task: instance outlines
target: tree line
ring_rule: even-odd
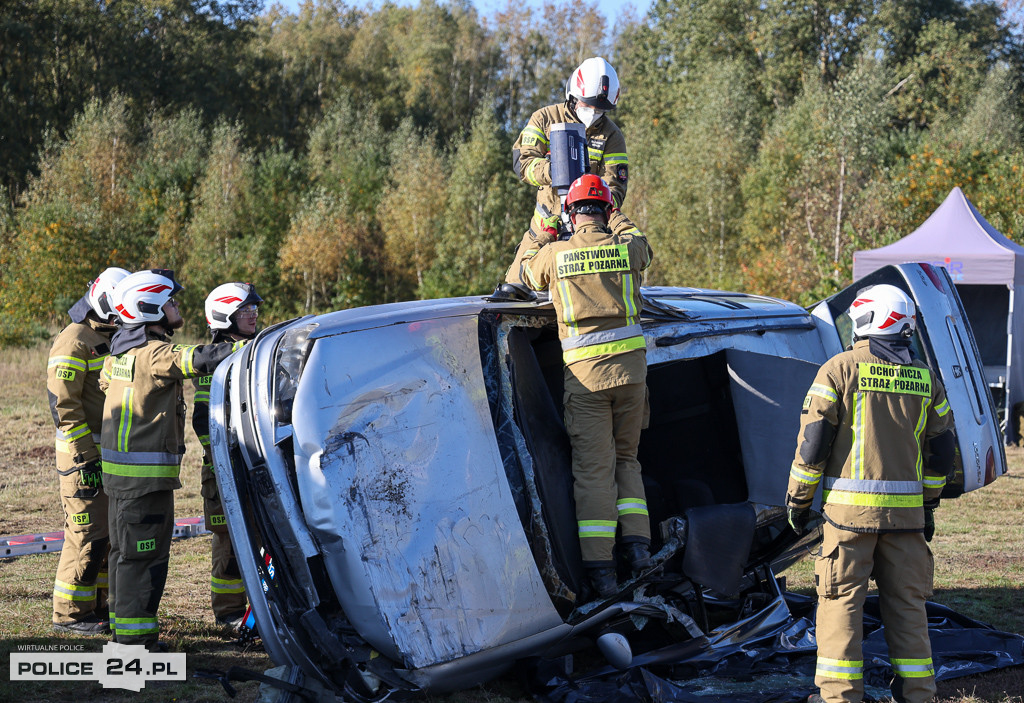
[[[335,0],[306,1],[294,15],[254,0],[109,0],[13,0],[0,8],[0,343],[30,339],[58,321],[92,276],[106,266],[174,268],[187,287],[183,303],[196,328],[205,292],[227,280],[252,281],[263,295],[270,318],[413,298],[488,293],[501,278],[532,212],[533,192],[511,173],[511,144],[533,110],[561,99],[564,79],[588,56],[605,55],[617,68],[624,90],[613,117],[626,134],[630,163],[629,191],[623,209],[650,237],[657,255],[648,282],[745,290],[811,302],[849,283],[854,250],[890,243],[917,227],[956,184],[1007,237],[1024,238],[1021,72],[1024,50],[1012,4],[947,0],[845,0],[799,3],[782,0],[658,0],[644,18],[628,12],[613,18],[562,0],[535,10],[511,2],[491,16],[481,16],[467,0],[423,0],[413,8],[388,3],[360,8]]]

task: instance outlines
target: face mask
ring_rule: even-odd
[[[587,129],[596,122],[605,112],[582,104],[577,104],[575,111],[577,116]]]

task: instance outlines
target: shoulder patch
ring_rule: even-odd
[[[628,180],[628,166],[623,164],[624,165],[619,165],[616,169],[616,179],[625,184]]]
[[[536,144],[538,140],[536,136],[531,134],[523,135],[522,142],[521,142],[523,146],[532,146]]]

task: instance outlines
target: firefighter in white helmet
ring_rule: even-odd
[[[607,114],[617,106],[620,89],[618,77],[613,67],[603,58],[593,57],[585,60],[573,71],[566,82],[564,103],[546,106],[534,112],[513,145],[513,170],[521,181],[537,188],[536,206],[527,234],[535,240],[533,246],[524,238],[506,278],[509,283],[521,283],[518,276],[525,249],[538,249],[551,239],[543,231],[555,226],[562,209],[559,197],[551,186],[551,165],[548,157],[550,126],[560,123],[582,123],[586,130],[589,173],[602,177],[612,193],[613,209],[620,208],[626,196],[629,169],[626,145],[622,132]]]
[[[166,582],[174,516],[173,491],[181,486],[179,475],[185,440],[184,379],[212,373],[218,364],[244,343],[231,342],[203,345],[173,344],[169,337],[184,324],[174,297],[182,288],[168,269],[138,271],[124,278],[113,291],[122,326],[112,338],[110,354],[104,363],[101,385],[106,392],[102,431],[103,486],[109,498],[110,528],[109,584],[110,622],[116,642],[160,649],[157,612]]]
[[[89,283],[86,294],[68,310],[72,322],[57,335],[51,348],[47,371],[47,389],[56,432],[56,460],[62,506],[65,514],[64,539],[53,590],[53,630],[82,634],[99,634],[109,631],[107,604],[108,500],[101,487],[100,440],[104,400],[99,381],[102,368],[118,318],[112,299],[113,287],[130,272],[111,266]]]
[[[953,464],[955,445],[950,408],[938,374],[912,355],[911,340],[916,327],[915,303],[898,287],[882,284],[860,291],[849,310],[854,336],[853,348],[828,360],[820,369],[804,400],[797,450],[789,478],[787,501],[789,523],[799,535],[806,529],[812,499],[821,483],[824,524],[821,551],[814,568],[818,602],[816,620],[817,660],[815,681],[821,692],[809,701],[856,702],[863,700],[862,616],[869,578],[875,578],[880,597],[881,613],[894,676],[892,687],[894,699],[902,703],[925,703],[936,692],[925,604],[932,592],[933,560],[928,544],[934,532],[933,512]]]
[[[209,397],[212,373],[193,378],[195,397],[192,424],[203,448],[203,462],[201,483],[206,527],[213,533],[211,575],[211,603],[216,622],[234,628],[240,624],[247,606],[244,587],[228,534],[226,520],[220,498],[209,443]],[[231,282],[216,287],[207,297],[205,303],[206,318],[214,343],[250,340],[255,336],[258,310],[263,301],[251,283]]]

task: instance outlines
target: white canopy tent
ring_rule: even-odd
[[[1015,301],[1024,300],[1024,248],[1005,237],[984,218],[959,188],[955,187],[944,201],[917,230],[889,246],[855,252],[853,274],[856,280],[886,265],[911,262],[926,262],[945,267],[956,286],[976,339],[985,368],[985,375],[999,409],[1008,419],[1015,404],[1024,400],[1024,306],[1015,311]],[[1019,429],[1011,422],[1006,422],[1005,443],[1016,443]]]

